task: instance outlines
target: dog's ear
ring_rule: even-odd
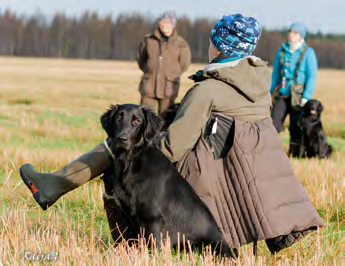
[[[323,107],[322,103],[320,102],[318,102],[318,105],[317,110],[319,115],[320,115],[324,108]]]
[[[109,135],[107,136],[112,136],[113,134],[113,129],[111,123],[112,118],[114,114],[115,114],[117,109],[117,105],[110,105],[109,109],[102,115],[100,119],[101,123],[101,124],[103,128],[106,132]]]
[[[156,115],[153,111],[148,109],[144,107],[141,107],[141,109],[144,115],[146,124],[144,131],[144,137],[146,141],[148,141],[152,140],[156,133],[160,131],[162,129],[164,122],[162,118]]]

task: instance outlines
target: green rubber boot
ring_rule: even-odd
[[[52,173],[44,173],[36,172],[31,164],[25,164],[20,167],[20,174],[22,179],[28,188],[29,188],[38,204],[45,210],[56,202],[61,196],[74,189],[84,184],[103,173],[112,163],[111,155],[106,142],[98,144],[95,148],[84,154],[61,169]]]

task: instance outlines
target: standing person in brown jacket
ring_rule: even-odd
[[[215,25],[210,34],[209,57],[210,64],[191,77],[197,82],[187,93],[183,99],[174,121],[169,127],[166,133],[157,136],[157,147],[173,162],[177,162],[177,167],[182,176],[187,180],[210,210],[230,247],[234,248],[258,240],[265,240],[270,251],[274,253],[291,246],[303,237],[323,224],[318,214],[301,184],[295,176],[291,163],[284,150],[281,141],[270,116],[271,101],[270,92],[270,74],[267,63],[256,57],[251,55],[261,34],[260,24],[253,18],[237,14],[224,17]],[[20,170],[21,177],[34,195],[36,201],[45,209],[52,205],[59,197],[96,177],[112,164],[107,147],[111,140],[108,139],[57,172],[47,174],[36,172],[30,164],[23,165]],[[104,197],[105,208],[109,211],[113,199],[105,192]],[[116,224],[116,220],[108,219],[110,225]]]
[[[152,33],[146,36],[140,45],[138,52],[137,59],[138,64],[143,73],[142,79],[139,86],[139,91],[141,95],[141,105],[146,106],[154,110],[158,102],[158,114],[162,116],[173,105],[178,93],[180,85],[180,77],[182,73],[186,71],[191,62],[191,52],[188,44],[177,32],[175,28],[176,24],[176,19],[174,11],[169,11],[164,13],[158,23],[158,28]]]

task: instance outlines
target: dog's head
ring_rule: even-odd
[[[321,102],[317,100],[313,99],[314,100],[309,100],[304,106],[302,111],[301,122],[301,126],[304,127],[308,127],[308,125],[316,123],[319,121],[320,121],[321,113],[323,110],[323,106]]]
[[[138,147],[150,141],[161,128],[163,124],[163,120],[148,109],[143,107],[131,104],[126,104],[122,105],[111,105],[108,111],[105,112],[101,117],[101,122],[103,129],[107,132],[108,136],[112,141],[111,149],[114,151],[120,148],[128,150]]]

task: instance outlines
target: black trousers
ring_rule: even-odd
[[[290,115],[290,119],[289,128],[290,136],[289,155],[292,155],[294,157],[299,156],[299,150],[302,134],[301,128],[300,128],[298,123],[301,115],[301,109],[296,109],[291,107],[291,97],[285,97],[281,96],[274,102],[273,107],[271,114],[272,119],[274,125],[278,132],[278,133],[282,131],[284,122],[288,114]]]

